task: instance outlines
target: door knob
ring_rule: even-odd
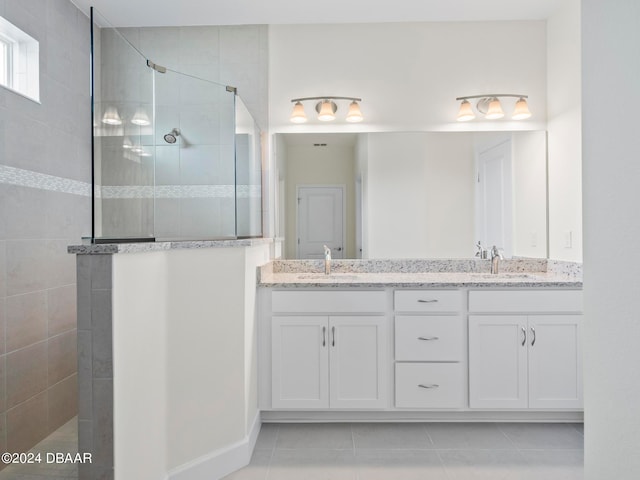
[[[338,251],[342,251],[342,247],[338,247],[334,250]]]

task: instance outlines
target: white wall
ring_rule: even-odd
[[[582,261],[582,195],[581,99],[580,0],[566,0],[562,6],[547,22],[547,87],[549,190],[549,222],[550,258],[572,261]],[[567,248],[566,239],[571,231],[572,246]]]
[[[523,257],[545,258],[547,254],[547,210],[546,206],[547,196],[547,169],[546,132],[516,132],[511,135],[513,167],[512,171],[514,188],[513,195],[514,206],[513,211],[514,228],[513,235],[513,255]]]
[[[356,163],[355,170],[355,175],[361,184],[361,210],[360,214],[361,218],[360,243],[361,252],[358,252],[357,258],[368,258],[369,240],[368,242],[369,234],[368,226],[369,206],[368,183],[368,167],[367,163],[368,157],[368,134],[358,134],[355,149],[355,159]]]
[[[248,438],[257,415],[256,267],[269,260],[269,244],[250,247],[172,250],[164,252],[114,255],[113,277],[114,371],[114,417],[116,478],[151,480],[167,477],[185,479],[198,478],[202,471],[230,473],[227,467],[239,468],[244,454],[248,463],[250,451]],[[224,456],[230,447],[239,448],[232,460]]]
[[[638,122],[636,113],[640,107],[638,80],[640,76],[640,3],[633,0],[582,0],[583,158],[585,329],[584,333],[585,411],[585,480],[613,479],[632,480],[640,478],[640,416],[637,409],[640,404],[640,349],[637,342],[640,337],[640,280],[637,269],[640,264],[640,218],[638,214],[640,175]]]
[[[291,145],[286,148],[286,216],[285,220],[286,228],[286,258],[296,258],[297,198],[296,187],[302,185],[345,185],[346,217],[346,233],[345,258],[355,258],[355,155],[353,146],[332,146],[320,147],[296,145]],[[284,145],[280,144],[278,148],[282,149]]]
[[[523,22],[472,22],[294,25],[269,25],[269,88],[270,128],[275,132],[327,131],[400,131],[516,129],[542,130],[546,129],[546,46],[544,21]],[[529,95],[530,108],[534,115],[531,120],[516,122],[505,120],[490,122],[475,121],[462,124],[455,121],[459,105],[455,97],[483,93],[521,93]],[[311,122],[296,126],[289,122],[293,98],[319,95],[340,95],[361,97],[364,123],[352,125],[343,121],[320,125],[316,119],[311,102],[306,109]],[[339,104],[338,116],[346,113],[346,104]]]
[[[470,257],[474,251],[473,231],[474,225],[474,160],[472,135],[447,135],[439,133],[386,133],[382,134],[368,134],[368,152],[366,185],[368,210],[366,216],[367,258],[445,258]]]
[[[168,468],[172,469],[241,439],[245,434],[244,343],[244,249],[206,249],[202,250],[175,250],[168,253],[166,279],[169,285],[167,324],[168,335],[167,354],[168,389],[167,393],[168,421]]]
[[[166,255],[163,251],[134,255],[113,255],[113,324],[114,394],[114,474],[117,479],[157,480],[166,476],[169,455],[168,448],[169,432],[166,427],[166,420],[169,414],[167,404],[167,323],[168,313],[166,308],[167,284],[165,277],[166,267]]]

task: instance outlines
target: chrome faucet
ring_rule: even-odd
[[[494,274],[498,274],[499,272],[499,261],[504,259],[500,249],[498,249],[498,247],[494,245],[491,250],[491,273]]]
[[[479,242],[475,245],[478,250],[475,255],[475,256],[480,258],[482,259],[486,259],[487,257],[487,250],[482,247],[481,241],[477,241]]]
[[[325,256],[324,263],[324,272],[326,275],[330,275],[331,267],[331,251],[329,247],[325,245],[324,246],[324,258]]]

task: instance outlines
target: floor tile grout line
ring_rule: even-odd
[[[425,423],[424,422],[423,427],[428,438],[431,443],[431,445],[435,446],[435,443],[429,432],[428,425],[429,424]]]
[[[520,450],[517,444],[502,428],[500,424],[501,423],[493,423],[500,432],[513,446],[516,450]]]
[[[356,456],[356,448],[355,441],[354,424],[352,423],[351,422],[350,427],[352,442],[353,451],[354,459]]]

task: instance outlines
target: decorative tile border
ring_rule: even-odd
[[[234,198],[235,192],[235,185],[175,185],[145,186],[139,185],[137,186],[103,186],[96,189],[96,197],[110,199],[161,198],[165,199],[196,198]],[[91,193],[91,184],[89,183],[41,173],[0,164],[0,184],[6,184],[90,197]],[[237,185],[237,198],[261,198],[261,185]]]
[[[101,198],[108,199],[131,199],[154,198],[172,199],[191,198],[234,198],[235,194],[235,189],[233,185],[163,185],[155,187],[149,186],[101,186]],[[237,190],[237,194],[238,198],[260,198],[261,194],[261,185],[238,185]]]
[[[7,184],[58,192],[84,196],[91,196],[91,184],[89,183],[46,174],[4,165],[0,165],[0,184]]]

